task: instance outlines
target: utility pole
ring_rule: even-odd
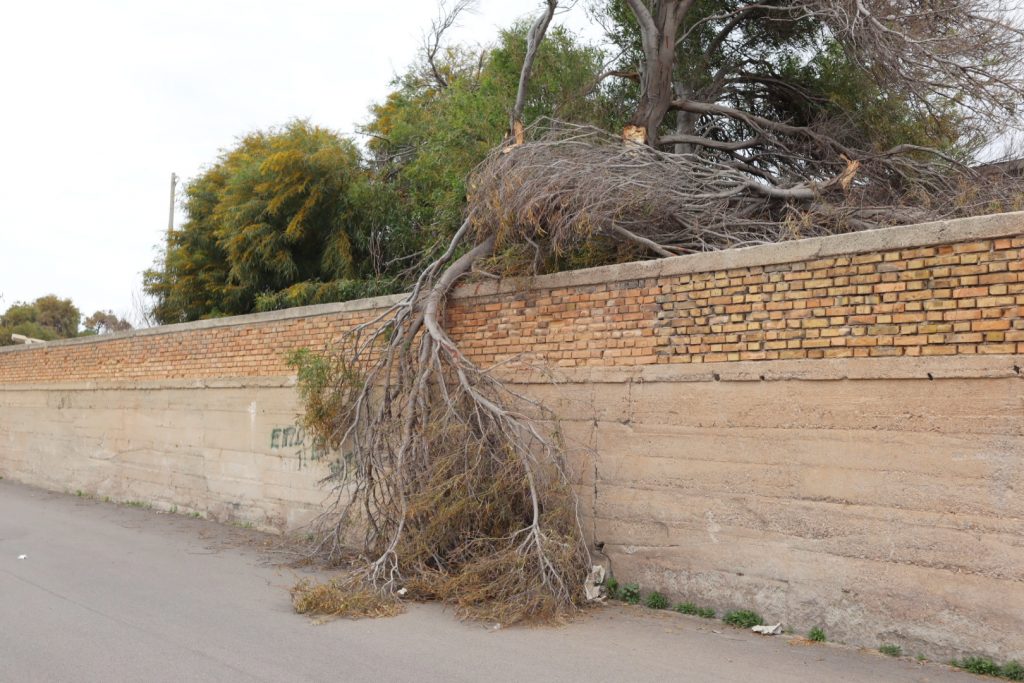
[[[174,224],[174,215],[176,191],[176,185],[179,177],[173,172],[171,174],[169,211],[168,220],[168,224],[166,240],[164,271],[165,275],[169,270],[168,262],[171,248],[171,243]]]
[[[168,238],[173,231],[174,225],[174,214],[176,190],[176,186],[178,179],[178,177],[173,171],[171,175],[170,194],[170,200],[168,224]]]

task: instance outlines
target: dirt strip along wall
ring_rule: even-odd
[[[868,232],[462,287],[448,309],[449,328],[460,346],[479,364],[507,363],[507,376],[547,402],[563,420],[588,534],[619,579],[718,611],[748,607],[799,631],[821,625],[831,638],[870,647],[892,642],[908,653],[943,658],[967,654],[1024,659],[1024,212]],[[325,492],[317,486],[328,466],[295,421],[299,406],[286,354],[297,348],[321,349],[396,299],[388,297],[155,328],[118,335],[0,349],[0,475],[42,487],[202,514],[277,530],[299,529],[319,511]],[[550,369],[546,379],[519,360]]]

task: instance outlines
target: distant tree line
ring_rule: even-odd
[[[63,299],[55,295],[51,294],[37,298],[32,303],[18,302],[10,306],[0,317],[0,346],[14,344],[13,335],[17,334],[27,337],[46,341],[132,330],[132,325],[109,311],[98,311],[82,320],[83,316],[71,299]]]

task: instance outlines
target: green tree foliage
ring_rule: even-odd
[[[449,237],[461,221],[467,190],[465,183],[468,174],[502,138],[508,127],[509,108],[514,100],[526,47],[527,24],[520,23],[501,33],[496,46],[479,54],[465,48],[448,48],[436,60],[444,82],[440,82],[424,64],[415,64],[392,84],[394,89],[383,102],[371,108],[371,120],[363,129],[369,136],[370,160],[378,182],[387,185],[398,206],[392,218],[394,228],[406,238],[402,245],[410,253]],[[581,43],[570,31],[554,26],[547,36],[536,59],[524,115],[526,124],[545,116],[612,126],[622,117],[615,102],[594,86],[602,67],[602,51]]]
[[[902,144],[936,147],[953,153],[971,151],[978,143],[952,107],[935,102],[920,102],[900,91],[880,87],[870,73],[853,62],[825,25],[804,13],[785,14],[742,0],[698,0],[680,27],[673,78],[676,96],[727,105],[751,114],[800,126],[817,126],[841,142],[880,151]],[[624,0],[596,0],[591,12],[604,28],[606,36],[619,50],[617,66],[621,73],[636,73],[642,60],[641,38],[636,18]],[[665,118],[664,133],[702,133],[723,141],[735,141],[750,137],[752,132],[742,124],[726,121],[701,121],[699,116],[679,111]],[[638,96],[636,80],[620,80],[607,86],[625,101],[634,102]]]
[[[154,317],[162,324],[392,293],[403,286],[402,275],[451,234],[460,221],[466,197],[465,177],[503,137],[526,48],[526,24],[502,32],[496,46],[479,53],[460,47],[445,48],[436,56],[439,78],[421,61],[396,80],[385,102],[371,107],[366,160],[351,141],[304,121],[245,136],[184,189],[185,224],[170,235],[166,249],[145,276],[145,290],[155,298]],[[539,53],[525,113],[526,122],[548,115],[615,125],[621,115],[596,84],[603,60],[600,50],[581,44],[570,32],[554,29]]]
[[[11,327],[27,323],[35,322],[37,314],[34,304],[20,302],[12,305],[0,318],[0,325],[7,327]]]
[[[17,334],[38,339],[51,340],[77,336],[81,314],[70,299],[62,299],[53,294],[40,297],[31,303],[18,302],[9,307],[0,318],[0,345],[7,345],[13,343],[10,335]]]
[[[356,145],[335,133],[304,121],[295,121],[282,128],[252,133],[241,139],[235,147],[222,153],[215,164],[185,187],[185,207],[189,217],[181,229],[170,235],[164,256],[145,274],[145,288],[156,300],[154,315],[161,324],[254,311],[260,298],[274,302],[276,294],[297,287],[311,296],[324,287],[337,289],[340,282],[378,281],[383,274],[374,242],[385,229],[372,209],[378,200],[373,194]],[[288,302],[308,303],[292,297]]]

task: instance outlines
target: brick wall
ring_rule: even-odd
[[[300,316],[293,313],[255,315],[156,328],[132,333],[21,347],[0,348],[0,384],[94,380],[121,380],[277,376],[290,374],[285,358],[290,350],[300,348],[323,349],[327,343],[352,326],[366,320],[372,312],[373,300],[341,307],[307,307]],[[319,313],[322,308],[330,312]]]
[[[533,360],[564,367],[862,357],[1024,353],[1024,216],[1009,214],[969,221],[902,228],[712,254],[705,254],[562,274],[495,286],[488,283],[464,286],[448,310],[452,335],[475,361],[484,365],[528,353]],[[289,350],[302,347],[320,349],[395,297],[160,328],[107,339],[88,339],[0,352],[0,383],[241,376],[275,376],[289,373],[284,359]],[[719,267],[730,260],[744,263],[739,267]],[[815,258],[796,258],[811,251]]]
[[[453,307],[453,334],[479,362],[495,362],[524,351],[561,366],[627,365],[819,358],[938,355],[1024,352],[1024,236],[890,251],[576,287],[532,290],[510,297],[486,297]]]

